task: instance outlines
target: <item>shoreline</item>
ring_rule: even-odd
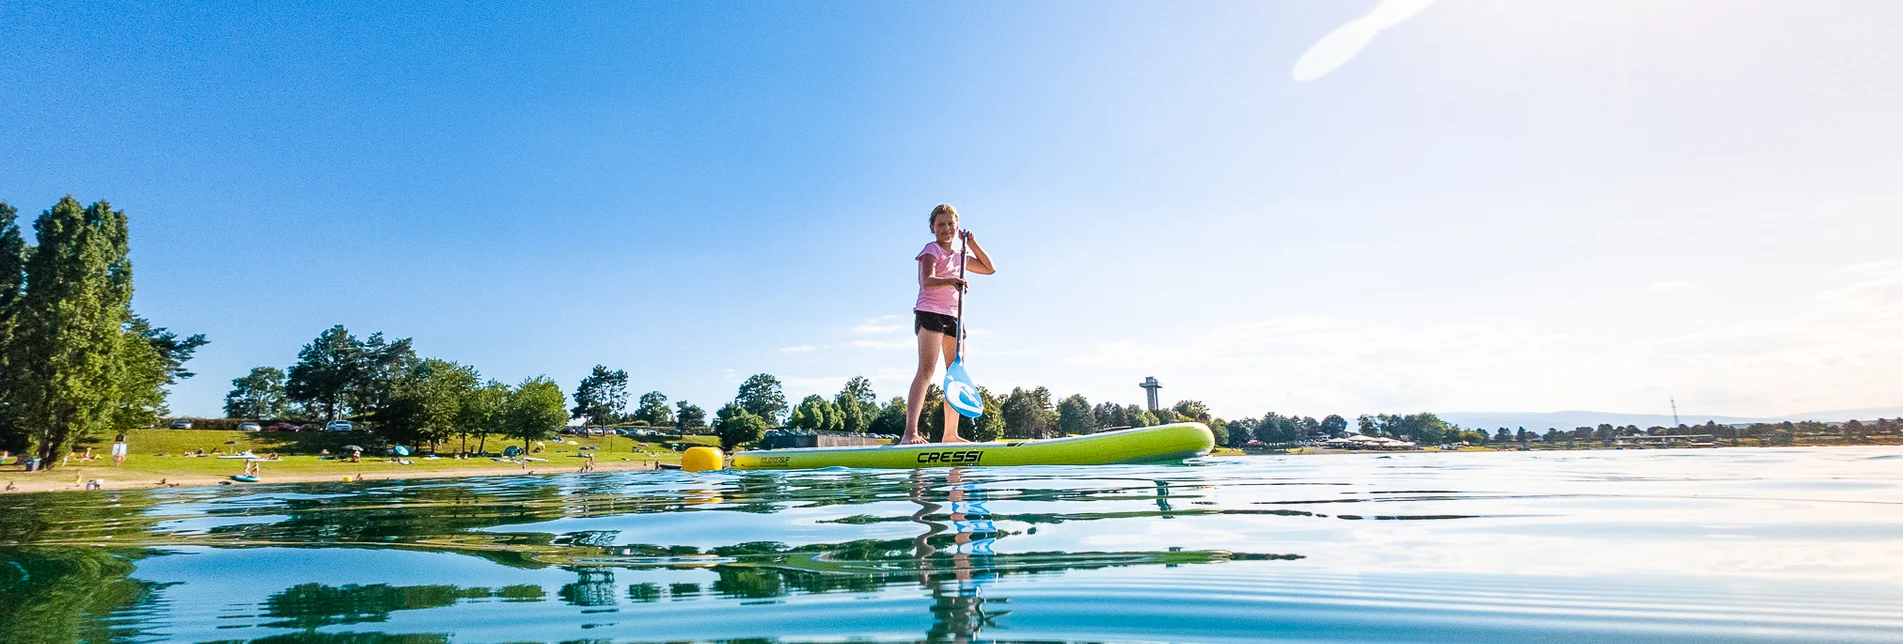
[[[356,475],[361,474],[361,481],[378,481],[491,476],[519,476],[582,472],[580,467],[543,462],[524,469],[502,467],[452,468],[409,471],[376,470],[366,467],[360,472],[295,472],[279,474],[264,474],[258,482],[250,483],[234,481],[227,475],[216,475],[199,472],[177,472],[166,474],[116,468],[109,464],[95,467],[73,467],[35,472],[11,470],[0,473],[0,485],[12,484],[15,488],[0,494],[19,494],[53,492],[116,491],[156,489],[178,487],[252,486],[291,483],[344,482],[346,476],[357,482]],[[645,471],[660,471],[659,461],[599,461],[592,472]],[[87,481],[102,480],[101,488],[86,490]],[[371,466],[384,464],[364,462]]]

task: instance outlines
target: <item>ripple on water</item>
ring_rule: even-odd
[[[1903,478],[1892,464],[1903,448],[1415,454],[1202,459],[1188,466],[1054,467],[915,472],[629,473],[74,495],[29,495],[1,500],[0,566],[0,621],[63,632],[54,639],[241,640],[311,633],[355,633],[464,641],[921,640],[1572,642],[1899,641],[1903,627]]]

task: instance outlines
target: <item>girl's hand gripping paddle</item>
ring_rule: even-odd
[[[943,387],[947,402],[961,415],[974,419],[980,417],[984,411],[982,399],[965,368],[962,361],[962,353],[965,328],[963,321],[963,305],[966,293],[961,289],[959,294],[958,313],[958,331],[957,346],[954,360],[947,368]],[[962,283],[966,276],[965,269],[966,255],[969,243],[966,237],[968,233],[960,231],[961,244],[960,249],[959,276]]]

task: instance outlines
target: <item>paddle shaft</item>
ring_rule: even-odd
[[[969,244],[966,231],[961,230],[959,234],[960,240],[960,251],[959,274],[960,286],[957,309],[957,329],[956,346],[954,360],[962,358],[963,345],[965,334],[965,326],[963,320],[964,299],[968,293],[968,286],[964,281],[966,277],[966,264]]]

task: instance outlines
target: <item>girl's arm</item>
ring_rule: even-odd
[[[976,263],[965,266],[968,272],[984,275],[995,274],[995,268],[988,255],[968,230],[963,233],[966,242],[975,256]]]
[[[938,277],[932,272],[933,259],[927,256],[922,256],[918,258],[919,264],[919,280],[922,287],[946,286],[963,287],[963,280],[955,277]]]

